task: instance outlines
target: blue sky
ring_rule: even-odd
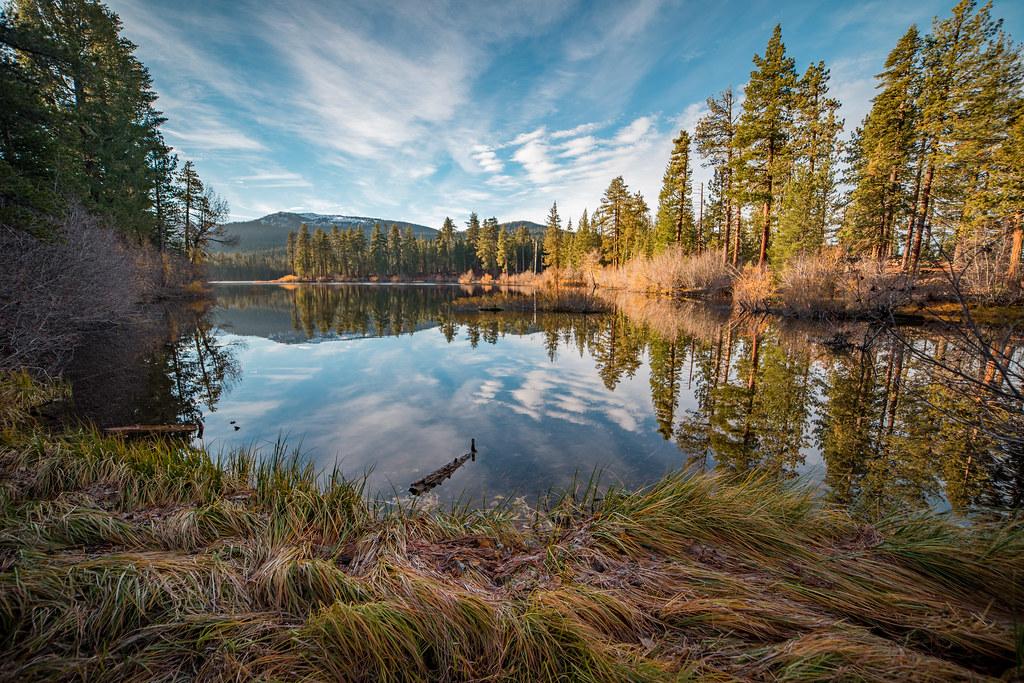
[[[609,179],[620,174],[654,206],[673,137],[681,127],[692,129],[707,96],[747,81],[754,52],[762,52],[774,23],[782,22],[784,42],[801,71],[813,60],[824,59],[832,70],[832,90],[843,102],[848,131],[868,110],[875,75],[890,48],[912,22],[926,29],[935,15],[946,15],[954,0],[888,0],[859,2],[642,0],[610,2],[574,0],[479,1],[309,2],[110,0],[154,79],[167,120],[165,135],[181,156],[195,161],[203,177],[229,201],[234,219],[252,218],[280,210],[379,216],[438,226],[447,214],[461,224],[469,213],[542,222],[551,203],[557,200],[564,220],[596,205]],[[996,0],[995,12],[1014,38],[1024,39],[1024,1]],[[699,171],[694,186],[710,174]]]

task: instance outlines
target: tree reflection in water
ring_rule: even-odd
[[[240,372],[232,347],[218,335],[206,308],[186,305],[159,308],[148,312],[147,319],[126,327],[93,335],[76,353],[68,373],[78,413],[101,426],[121,425],[134,423],[159,424],[200,421],[204,413],[214,411],[221,396],[227,391]]]
[[[624,296],[617,298],[614,314],[456,313],[447,304],[468,291],[453,287],[328,286],[268,287],[218,287],[218,307],[213,314],[172,321],[174,339],[146,360],[148,404],[155,419],[194,419],[214,408],[239,371],[230,348],[224,345],[216,329],[292,342],[314,339],[404,335],[436,327],[449,343],[463,335],[473,346],[498,343],[505,336],[540,333],[551,362],[567,352],[591,357],[601,381],[610,391],[646,364],[649,370],[650,396],[659,434],[678,445],[684,465],[790,478],[819,458],[831,497],[837,502],[868,516],[906,507],[947,503],[955,510],[981,507],[1020,508],[1024,503],[1024,455],[1020,438],[1022,405],[1001,395],[966,390],[954,375],[968,375],[990,384],[1008,381],[951,336],[923,326],[890,334],[863,324],[844,326],[851,348],[837,353],[819,342],[836,332],[821,325],[796,325],[769,318],[738,317],[697,305],[681,305]],[[1020,364],[1023,347],[1018,343],[1002,349]]]

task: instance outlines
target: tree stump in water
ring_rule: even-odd
[[[452,476],[452,474],[469,460],[475,461],[477,451],[475,445],[475,439],[471,439],[471,447],[470,452],[456,458],[446,465],[410,485],[409,492],[413,495],[419,495],[423,493],[428,492]]]

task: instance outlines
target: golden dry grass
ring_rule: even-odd
[[[0,680],[332,680],[405,681],[970,680],[1019,676],[1024,608],[1024,524],[1012,519],[958,521],[930,514],[900,515],[868,525],[823,502],[816,492],[753,475],[743,478],[675,473],[643,491],[573,491],[523,519],[505,509],[426,511],[414,505],[385,506],[366,499],[359,483],[317,473],[284,448],[261,460],[240,452],[216,464],[205,452],[165,443],[116,441],[87,430],[47,433],[22,413],[3,431],[0,460]]]

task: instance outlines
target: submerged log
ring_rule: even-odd
[[[202,424],[186,424],[130,425],[104,428],[103,433],[122,436],[188,436],[197,431],[200,438],[202,437]]]
[[[410,485],[409,492],[413,495],[419,495],[423,493],[428,492],[452,476],[453,473],[469,460],[475,461],[477,452],[475,445],[475,439],[471,439],[471,447],[470,452],[456,458],[446,465]]]

